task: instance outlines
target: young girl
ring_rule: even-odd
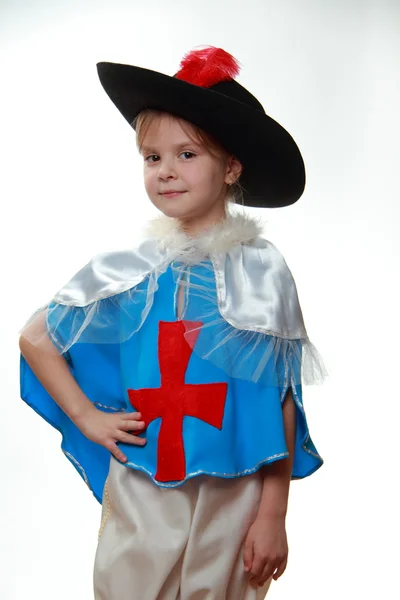
[[[62,449],[103,506],[94,573],[95,600],[254,600],[264,598],[272,579],[279,579],[286,567],[288,551],[285,523],[290,480],[306,477],[316,471],[323,462],[310,438],[302,398],[302,383],[319,383],[326,373],[322,360],[307,335],[293,277],[277,247],[262,237],[262,226],[251,217],[232,208],[236,201],[246,206],[275,207],[293,204],[302,194],[305,181],[303,160],[292,137],[266,114],[259,101],[234,79],[239,71],[237,60],[220,48],[208,47],[188,53],[173,77],[131,65],[98,63],[98,73],[104,89],[136,133],[139,151],[143,157],[145,189],[152,203],[161,211],[132,249],[95,255],[48,304],[35,313],[21,330],[21,397],[62,433]]]

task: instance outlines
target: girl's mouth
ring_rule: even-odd
[[[171,192],[169,193],[163,193],[162,195],[167,198],[172,198],[181,195],[186,192]]]

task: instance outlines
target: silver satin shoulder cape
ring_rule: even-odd
[[[256,331],[288,339],[298,339],[307,337],[305,326],[294,279],[282,255],[272,243],[259,237],[250,245],[240,244],[225,253],[211,254],[210,259],[214,268],[219,310],[224,319],[237,329]],[[158,270],[164,270],[165,263],[172,261],[172,256],[165,252],[159,250],[155,239],[142,240],[138,248],[98,254],[75,275],[54,297],[53,301],[63,305],[83,307],[101,299],[125,292],[141,283],[149,274]],[[179,252],[173,257],[179,260]]]
[[[169,269],[173,271],[175,280],[187,287],[187,296],[203,296],[203,314],[186,313],[185,318],[188,343],[191,338],[190,322],[202,322],[202,333],[192,350],[209,360],[235,377],[268,383],[266,373],[271,373],[271,360],[276,364],[283,357],[286,371],[292,371],[292,385],[321,383],[327,374],[322,358],[307,334],[294,278],[283,257],[274,244],[262,237],[252,221],[241,217],[230,217],[220,228],[198,238],[190,238],[176,228],[175,224],[163,217],[156,227],[144,233],[134,248],[102,253],[95,256],[53,297],[52,301],[34,314],[20,332],[34,344],[39,345],[50,337],[58,352],[66,353],[75,343],[120,343],[130,338],[142,325],[152,307],[160,276]],[[129,317],[121,322],[121,311]]]

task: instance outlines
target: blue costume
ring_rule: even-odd
[[[83,268],[51,301],[28,322],[23,332],[29,339],[29,326],[41,313],[46,315],[47,333],[67,361],[72,374],[83,391],[100,411],[140,411],[146,424],[146,446],[119,444],[128,458],[126,466],[146,473],[157,486],[172,487],[181,486],[187,479],[204,474],[227,478],[244,476],[254,472],[263,465],[288,456],[281,405],[290,387],[297,407],[296,440],[292,478],[304,478],[317,470],[323,462],[310,437],[302,397],[302,377],[315,384],[325,374],[323,364],[306,334],[293,278],[278,250],[259,235],[259,228],[250,220],[238,215],[230,217],[225,225],[215,227],[215,235],[196,242],[179,232],[172,221],[162,216],[136,248],[124,252],[99,255]],[[107,449],[88,440],[54,402],[21,355],[21,397],[62,434],[62,448],[100,502],[111,456]],[[185,290],[184,314],[177,318],[177,291],[180,284]],[[230,242],[218,250],[219,227],[233,234]],[[240,298],[242,287],[247,285],[247,294]]]

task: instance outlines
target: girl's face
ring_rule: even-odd
[[[193,233],[216,222],[225,215],[225,201],[228,183],[233,183],[241,172],[240,162],[226,152],[217,157],[201,144],[192,140],[182,127],[179,119],[168,115],[160,115],[151,122],[140,149],[144,159],[144,182],[146,191],[152,203],[167,216],[176,218],[181,221],[187,231]],[[185,122],[185,129],[190,128],[192,124]]]

